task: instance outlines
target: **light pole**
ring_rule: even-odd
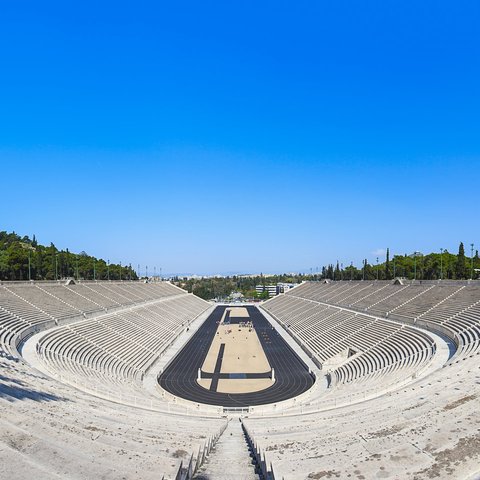
[[[122,263],[121,261],[119,262],[120,268],[120,282],[122,279]]]
[[[77,278],[77,282],[79,279],[79,270],[78,259],[78,255],[76,258],[76,268]]]
[[[472,243],[470,244],[471,248],[471,272],[470,279],[473,280],[473,255],[474,247],[474,243]]]
[[[377,255],[376,259],[377,267],[377,282],[379,279],[379,258]]]
[[[55,279],[57,282],[58,278],[58,254],[55,254]]]
[[[353,260],[351,263],[351,282],[353,279]]]
[[[441,255],[440,258],[441,267],[440,276],[440,280],[443,280],[443,253],[444,249],[442,248],[440,248]]]
[[[156,280],[156,266],[154,266],[154,280]]]
[[[110,280],[109,269],[110,271],[109,266],[109,259],[107,259],[107,280]]]
[[[148,280],[148,266],[146,266],[146,277]]]
[[[96,281],[96,269],[95,258],[93,258],[93,280]]]
[[[395,280],[396,276],[396,270],[395,255],[393,257],[393,277]]]
[[[416,252],[414,252],[414,282],[416,279]]]
[[[363,264],[363,277],[362,279],[364,282],[365,278],[365,273],[366,263],[366,259],[364,259]]]
[[[31,280],[31,250],[29,250],[28,264],[29,280],[30,282]]]

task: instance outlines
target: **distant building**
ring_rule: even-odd
[[[256,288],[256,292],[261,295],[264,291],[264,290],[268,291],[269,295],[269,297],[273,297],[277,295],[279,293],[277,285],[264,285],[266,286],[261,285],[257,285]]]
[[[285,293],[299,284],[295,283],[278,283],[277,285],[277,289],[278,293]]]
[[[265,287],[262,285],[257,285],[255,288],[257,293],[259,294],[263,293],[264,289],[269,292],[269,297],[273,297],[281,293],[285,293],[299,284],[293,283],[281,283],[281,282],[274,285],[265,285]]]

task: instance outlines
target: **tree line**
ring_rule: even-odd
[[[463,242],[461,242],[458,249],[458,253],[454,254],[442,249],[442,251],[424,255],[418,252],[390,257],[390,252],[387,248],[385,262],[372,264],[364,259],[361,266],[357,267],[353,265],[345,266],[338,262],[322,267],[321,274],[313,277],[320,279],[343,280],[389,280],[399,277],[406,278],[410,280],[437,280],[442,279],[461,280],[479,277],[476,270],[480,269],[480,260],[478,250],[475,250],[474,255],[466,256]]]
[[[303,281],[314,279],[310,276],[300,273],[298,274],[282,274],[265,276],[261,274],[254,276],[238,276],[194,278],[174,278],[173,282],[187,291],[205,299],[220,298],[224,298],[228,296],[233,292],[240,292],[247,298],[268,298],[268,294],[264,293],[258,294],[254,288],[258,285],[267,285],[281,283],[300,283]]]
[[[130,265],[112,264],[105,260],[89,255],[83,251],[77,254],[67,250],[58,250],[52,242],[49,246],[40,245],[33,234],[32,240],[27,236],[21,237],[14,232],[0,231],[0,280],[55,280],[67,278],[90,280],[138,280],[137,274]]]
[[[459,280],[479,277],[475,270],[480,268],[480,260],[478,250],[470,257],[466,256],[464,244],[460,243],[458,253],[454,254],[445,250],[441,252],[424,255],[418,252],[411,254],[395,255],[391,257],[388,248],[384,262],[371,264],[365,259],[359,267],[352,264],[346,266],[339,262],[324,266],[317,272],[291,274],[271,275],[215,277],[197,278],[175,278],[174,283],[204,299],[225,298],[235,291],[242,293],[246,298],[262,298],[262,294],[258,294],[255,290],[255,286],[282,283],[299,283],[303,281],[338,280],[391,280],[398,277],[406,278],[410,280],[431,280],[448,279]]]

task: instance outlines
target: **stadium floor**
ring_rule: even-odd
[[[218,306],[160,376],[158,380],[161,387],[174,395],[194,402],[221,406],[229,408],[235,407],[240,408],[279,402],[299,395],[311,388],[315,380],[304,363],[272,326],[259,310],[253,306],[247,306],[249,314],[271,367],[275,369],[275,383],[268,388],[257,392],[233,394],[221,393],[203,388],[197,382],[198,370],[202,365],[212,342],[217,328],[217,324],[223,316],[226,306]],[[235,320],[231,317],[230,321],[234,324]]]

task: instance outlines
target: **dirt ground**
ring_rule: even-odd
[[[202,366],[202,372],[214,373],[216,363],[221,345],[225,345],[220,373],[262,373],[269,372],[271,368],[264,352],[257,334],[254,329],[234,324],[223,324],[224,317],[218,326],[215,336]],[[269,387],[273,383],[270,378],[264,379],[220,379],[218,385],[218,391],[224,393],[243,393],[259,391]],[[234,307],[230,309],[230,316],[243,318],[248,321],[248,310],[243,307]],[[211,379],[200,379],[199,384],[205,388],[210,388]]]

